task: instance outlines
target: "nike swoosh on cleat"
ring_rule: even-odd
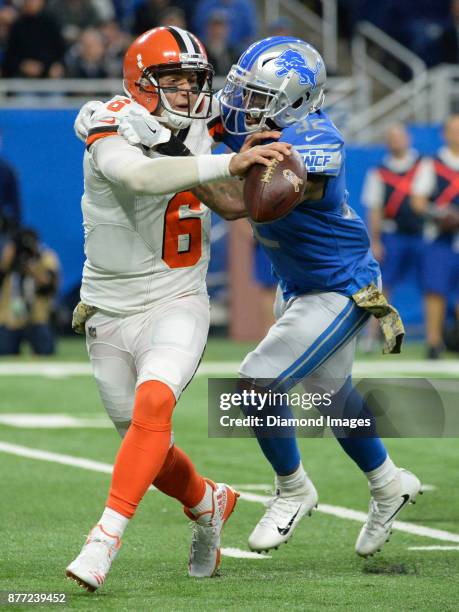
[[[403,507],[409,500],[410,498],[409,494],[405,494],[402,496],[403,500],[401,504],[394,512],[391,516],[384,524],[385,525],[393,519],[396,515]]]
[[[277,527],[278,531],[280,535],[284,536],[288,534],[295,519],[299,512],[300,508],[299,508],[295,514],[292,517],[286,527],[282,528]]]

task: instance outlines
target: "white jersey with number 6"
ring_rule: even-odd
[[[86,303],[115,314],[125,315],[146,311],[152,304],[188,295],[206,293],[205,280],[209,258],[210,210],[189,191],[159,195],[149,195],[136,193],[117,180],[116,171],[110,172],[110,159],[131,164],[140,156],[151,158],[162,157],[153,151],[131,146],[116,133],[121,116],[128,114],[133,107],[142,108],[128,98],[117,96],[94,114],[87,140],[87,150],[84,157],[84,194],[82,200],[86,255],[80,299]],[[181,137],[192,154],[210,154],[212,141],[205,121],[195,120]],[[180,173],[180,159],[175,172]]]

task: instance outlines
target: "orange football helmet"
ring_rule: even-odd
[[[214,72],[212,67],[208,62],[204,46],[193,34],[178,27],[158,27],[144,33],[132,43],[125,54],[123,66],[124,88],[127,94],[151,113],[165,118],[170,126],[180,129],[188,126],[193,119],[204,119],[210,116],[212,109],[212,80]],[[188,96],[188,112],[173,110],[164,94],[168,91],[177,91],[177,88],[164,88],[159,86],[159,78],[163,75],[180,71],[191,71],[197,74],[197,88],[187,92]],[[193,105],[189,93],[197,94],[197,100]]]

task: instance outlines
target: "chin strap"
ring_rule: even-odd
[[[192,119],[188,117],[182,116],[172,113],[166,109],[163,104],[163,109],[160,115],[154,115],[156,120],[162,124],[166,127],[173,131],[177,131],[188,128],[192,124]]]

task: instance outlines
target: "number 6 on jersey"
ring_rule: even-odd
[[[202,253],[202,226],[200,217],[189,217],[181,218],[181,210],[197,211],[201,211],[201,203],[190,191],[178,193],[170,200],[166,209],[164,223],[162,257],[163,261],[171,268],[175,268],[190,267],[194,265],[200,260]]]

